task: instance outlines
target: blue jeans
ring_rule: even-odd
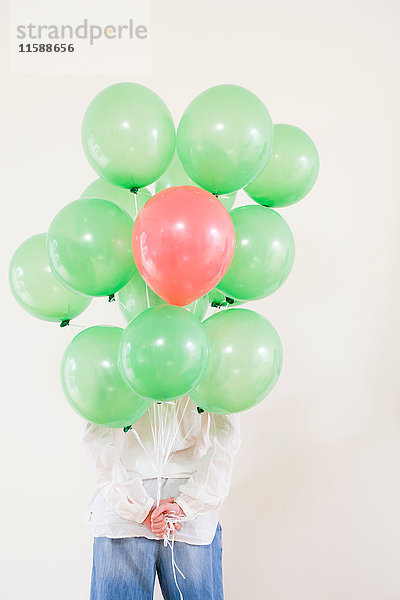
[[[94,537],[93,560],[90,600],[152,600],[156,574],[157,573],[164,600],[179,600],[180,596],[174,580],[170,547],[164,545],[163,540],[151,540],[144,537],[114,538]],[[174,547],[175,562],[184,575],[185,580],[176,569],[176,578],[184,600],[223,600],[222,561],[222,531],[219,523],[213,541],[208,545],[193,545],[182,542],[175,542]]]

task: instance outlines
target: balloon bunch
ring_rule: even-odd
[[[202,410],[222,414],[246,410],[261,401],[277,382],[282,366],[282,346],[277,332],[265,317],[240,305],[270,295],[286,281],[294,262],[294,240],[288,224],[274,209],[292,204],[304,197],[316,182],[319,164],[317,150],[308,135],[294,125],[273,124],[267,108],[255,94],[237,85],[220,85],[204,91],[188,105],[176,133],[171,115],[163,101],[149,89],[136,83],[119,83],[102,90],[91,102],[83,118],[82,141],[86,157],[100,178],[86,188],[80,198],[65,206],[54,218],[47,232],[29,238],[16,251],[9,266],[10,286],[16,299],[32,316],[66,325],[86,309],[93,297],[117,297],[128,326],[124,329],[108,326],[89,327],[77,334],[67,348],[62,361],[61,375],[64,392],[72,407],[87,420],[106,427],[126,427],[138,420],[153,402],[173,401],[188,394]],[[243,188],[254,203],[233,209],[237,191]],[[209,306],[227,308],[202,321]],[[155,183],[155,194],[147,187]]]

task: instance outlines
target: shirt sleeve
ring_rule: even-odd
[[[153,504],[153,500],[147,493],[143,486],[142,480],[139,476],[129,473],[121,462],[120,453],[122,440],[118,440],[118,435],[122,435],[120,430],[105,428],[85,421],[81,433],[81,440],[85,457],[92,475],[98,488],[104,496],[107,502],[121,517],[141,523],[145,519]]]
[[[234,459],[240,446],[240,422],[238,414],[224,415],[208,414],[209,422],[209,434],[211,444],[207,452],[202,458],[196,471],[185,484],[179,487],[180,494],[176,499],[177,504],[182,508],[188,518],[193,518],[199,514],[219,509],[228,495],[231,481]]]

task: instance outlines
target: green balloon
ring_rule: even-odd
[[[120,309],[125,318],[128,322],[143,312],[144,310],[167,303],[147,286],[146,292],[146,284],[137,270],[134,274],[131,279],[118,293],[118,297]],[[201,321],[205,316],[208,306],[208,298],[206,294],[186,307],[186,309]]]
[[[199,187],[186,173],[178,156],[175,154],[171,164],[166,171],[155,184],[156,193],[168,188],[171,187],[188,185],[191,186]],[[230,193],[218,195],[218,199],[222,202],[227,210],[230,211],[233,207],[236,197],[236,192],[232,192]]]
[[[291,230],[286,222],[278,213],[271,209],[259,206],[243,206],[235,209],[230,213],[234,224],[236,241],[233,259],[226,274],[217,287],[224,295],[242,301],[255,300],[270,295],[280,287],[288,277],[293,265],[295,253],[294,239]]]
[[[125,82],[109,86],[95,96],[85,113],[82,126],[82,140],[84,151],[89,162],[97,173],[112,183],[129,189],[145,187],[158,179],[168,166],[172,159],[175,147],[175,130],[171,114],[163,101],[154,92],[140,84]]]
[[[73,292],[60,283],[51,270],[48,262],[46,248],[46,234],[42,233],[30,237],[19,246],[12,258],[9,269],[9,281],[11,290],[18,303],[30,314],[45,321],[60,322],[74,318],[83,312],[90,305],[91,299]]]
[[[146,188],[142,188],[135,194],[128,190],[112,184],[105,180],[100,178],[92,182],[83,192],[80,197],[83,199],[95,199],[99,198],[112,202],[124,210],[135,220],[138,213],[152,196],[151,192]]]
[[[53,271],[63,284],[76,291],[91,296],[106,296],[115,293],[129,281],[135,270],[131,247],[131,240],[133,221],[127,213],[111,202],[101,199],[74,200],[59,212],[51,223],[47,237],[47,246],[49,263]]]
[[[163,174],[157,181],[155,185],[156,193],[168,188],[178,186],[197,186],[194,182],[188,175],[185,171],[180,160],[176,153],[175,153],[171,163],[167,170]]]
[[[159,401],[176,399],[191,391],[198,383],[204,372],[208,362],[209,344],[204,329],[198,319],[183,308],[170,305],[162,305],[146,310],[130,322],[122,337],[119,350],[119,364],[121,372],[134,391],[142,396]]]
[[[264,399],[274,386],[281,372],[282,360],[282,346],[277,332],[266,318],[250,310],[239,308],[234,308],[217,313],[205,320],[203,324],[210,342],[210,356],[207,369],[197,388],[191,394],[192,399],[201,407],[211,413],[226,414],[247,410]]]
[[[179,124],[177,136],[177,152],[186,172],[199,186],[213,193],[222,194],[238,190],[257,177],[267,163],[271,155],[273,139],[273,126],[268,110],[257,96],[245,88],[234,85],[219,85],[204,91],[191,102],[185,111]]]
[[[123,331],[121,328],[108,326],[95,326],[84,330],[74,337],[64,353],[61,366],[61,380],[64,393],[71,406],[79,415],[92,422],[107,428],[120,428],[133,424],[145,414],[151,404],[148,400],[141,398],[128,387],[120,375],[117,362],[117,352]]]
[[[277,124],[274,128],[274,142],[272,156],[267,165],[259,176],[244,189],[250,197],[261,205],[275,207],[284,207],[295,203],[302,199],[314,187],[319,171],[319,159],[317,150],[311,138],[303,131],[295,126],[284,124]]]

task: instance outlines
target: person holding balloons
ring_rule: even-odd
[[[267,108],[255,94],[237,85],[216,85],[197,96],[185,110],[176,133],[171,114],[161,98],[141,84],[117,83],[101,91],[91,102],[83,118],[82,141],[86,157],[100,178],[56,215],[47,232],[30,237],[15,252],[9,268],[10,287],[18,303],[33,316],[65,326],[88,307],[93,297],[117,298],[127,323],[126,329],[104,325],[85,328],[69,343],[61,362],[61,382],[67,401],[84,420],[82,435],[83,450],[96,485],[87,507],[87,521],[94,535],[90,600],[151,600],[157,574],[165,600],[223,600],[221,506],[228,495],[234,461],[240,445],[239,413],[263,401],[278,380],[282,366],[282,346],[278,333],[265,317],[241,305],[268,296],[280,288],[289,275],[295,258],[294,239],[287,222],[273,209],[297,203],[312,189],[318,175],[319,157],[311,138],[297,126],[273,124]],[[236,194],[242,188],[254,203],[233,209]],[[209,307],[228,307],[203,320]],[[155,195],[146,187],[155,183]]]
[[[222,530],[219,521],[219,511],[228,494],[234,460],[240,444],[239,415],[212,415],[206,412],[199,414],[194,403],[185,397],[177,401],[178,406],[170,414],[165,423],[171,430],[175,439],[169,451],[169,459],[163,470],[161,481],[161,499],[156,507],[158,480],[154,476],[154,446],[151,431],[151,409],[135,425],[136,435],[131,430],[126,433],[121,429],[108,429],[89,423],[85,423],[82,439],[84,451],[97,487],[87,505],[87,521],[94,536],[91,600],[152,599],[156,573],[164,596],[171,600],[179,597],[175,579],[185,599],[195,600],[205,598],[221,600],[223,596],[222,555]],[[174,534],[173,556],[169,546],[164,544],[163,538],[167,534]]]
[[[88,520],[94,534],[91,600],[152,598],[156,571],[164,598],[223,599],[222,558],[222,533],[218,518],[220,508],[228,494],[234,460],[240,444],[239,415],[212,413],[198,410],[189,395],[204,376],[209,361],[210,345],[201,321],[208,306],[208,293],[226,273],[234,253],[234,227],[222,197],[218,199],[189,178],[164,182],[159,177],[167,162],[171,162],[171,122],[163,108],[158,106],[158,119],[154,119],[156,99],[140,86],[121,84],[104,90],[90,105],[83,122],[83,144],[90,162],[104,179],[86,189],[79,202],[95,202],[104,189],[135,221],[132,237],[132,249],[136,270],[125,285],[118,284],[122,312],[129,322],[118,343],[118,367],[123,381],[136,396],[139,412],[129,417],[134,427],[125,432],[114,423],[99,423],[98,416],[85,424],[82,438],[85,455],[97,485],[88,505]],[[76,381],[76,365],[89,354],[86,348],[80,358],[77,346],[64,359],[66,395],[77,408],[70,380]],[[153,179],[159,179],[157,194],[152,198],[143,196],[145,188]],[[135,195],[128,211],[123,188],[133,189]],[[174,539],[173,554],[163,541],[167,531]],[[138,145],[132,144],[132,130],[142,127]],[[156,136],[149,139],[146,115],[152,117],[151,130]],[[227,194],[226,201],[232,208],[234,194]],[[115,132],[119,122],[119,144],[115,144]],[[142,398],[150,398],[154,403],[140,404]],[[114,140],[104,138],[109,131],[114,133]],[[95,348],[101,345],[101,331]],[[113,290],[108,288],[101,293],[110,294]],[[118,201],[114,190],[119,185]],[[100,282],[95,272],[92,281]],[[60,245],[54,242],[54,247],[58,253]]]

